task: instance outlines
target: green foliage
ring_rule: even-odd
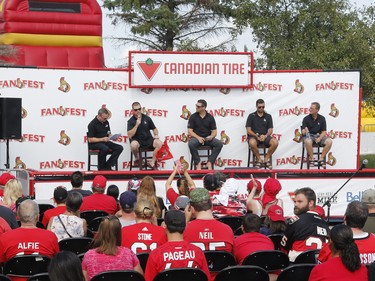
[[[113,12],[111,16],[112,20],[112,24],[125,23],[129,28],[131,34],[117,38],[125,44],[134,44],[152,50],[204,50],[221,49],[232,40],[231,33],[235,28],[229,26],[229,19],[231,11],[229,4],[216,0],[204,0],[196,1],[188,0],[184,1],[180,0],[159,0],[155,1],[145,0],[104,0],[103,6]],[[224,34],[227,37],[219,42],[214,46],[209,45],[212,39]]]
[[[367,163],[366,168],[368,168],[375,169],[375,156],[374,154],[371,154],[367,155],[360,155],[360,163],[362,163],[364,159],[367,159],[368,161],[368,165]]]
[[[246,0],[240,1],[235,13],[235,23],[241,29],[252,27],[254,39],[262,53],[256,60],[256,68],[261,69],[317,69],[336,70],[357,69],[362,70],[362,77],[363,95],[368,104],[375,105],[375,67],[374,63],[375,57],[374,47],[375,37],[375,7],[362,10],[355,9],[349,5],[349,0],[261,0],[255,1]]]

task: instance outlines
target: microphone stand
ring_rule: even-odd
[[[361,165],[356,172],[354,172],[340,188],[331,196],[326,200],[322,207],[328,206],[327,207],[327,222],[329,225],[330,219],[330,214],[331,202],[334,197],[338,194],[347,183],[363,169],[366,165],[367,164],[363,163]]]

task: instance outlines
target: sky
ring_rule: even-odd
[[[119,45],[112,38],[117,36],[121,36],[121,34],[125,34],[126,29],[124,24],[115,27],[111,23],[111,21],[108,16],[111,13],[106,9],[102,8],[103,18],[103,45],[105,58],[105,62],[107,67],[117,67],[126,63],[127,61],[127,55],[129,50],[135,50],[134,46],[123,46]],[[236,46],[238,50],[242,51],[245,44],[251,51],[251,47],[255,47],[252,42],[252,38],[251,31],[247,29],[236,41]],[[356,6],[359,7],[370,5],[375,3],[375,0],[350,0],[351,3]],[[102,6],[102,0],[98,0],[99,5]]]

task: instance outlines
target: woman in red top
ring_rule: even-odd
[[[175,165],[173,171],[169,177],[165,185],[166,189],[166,194],[167,198],[171,204],[173,206],[174,206],[177,199],[180,195],[184,195],[189,197],[190,194],[190,190],[195,188],[196,187],[194,182],[190,176],[187,171],[187,169],[182,170],[184,175],[177,180],[177,185],[178,193],[174,190],[172,186],[172,182],[176,175],[177,171],[177,167]]]
[[[367,281],[367,270],[365,266],[361,264],[358,248],[353,239],[353,234],[351,228],[345,225],[337,225],[332,228],[330,235],[329,245],[333,258],[322,264],[317,265],[312,271],[309,278],[309,281],[329,281],[333,280],[348,281],[356,280],[357,281]]]

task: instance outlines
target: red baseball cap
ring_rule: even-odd
[[[5,186],[8,181],[12,179],[15,179],[15,177],[9,173],[7,172],[5,173],[3,173],[0,177],[0,185]]]
[[[264,207],[267,203],[274,201],[276,199],[276,195],[280,192],[281,188],[281,186],[280,182],[276,179],[272,178],[268,178],[265,183],[264,186],[264,193],[262,197],[262,203]]]
[[[93,181],[92,186],[93,187],[104,189],[106,188],[107,181],[105,177],[101,175],[97,175],[97,177],[96,175]]]
[[[248,192],[251,192],[252,188],[253,190],[254,184],[253,180],[250,180],[247,185]],[[262,185],[261,182],[256,179],[254,179],[257,185],[257,190],[259,193],[262,189]]]
[[[280,206],[275,204],[276,205],[273,205],[268,208],[267,215],[271,220],[272,221],[285,221],[283,210]]]

